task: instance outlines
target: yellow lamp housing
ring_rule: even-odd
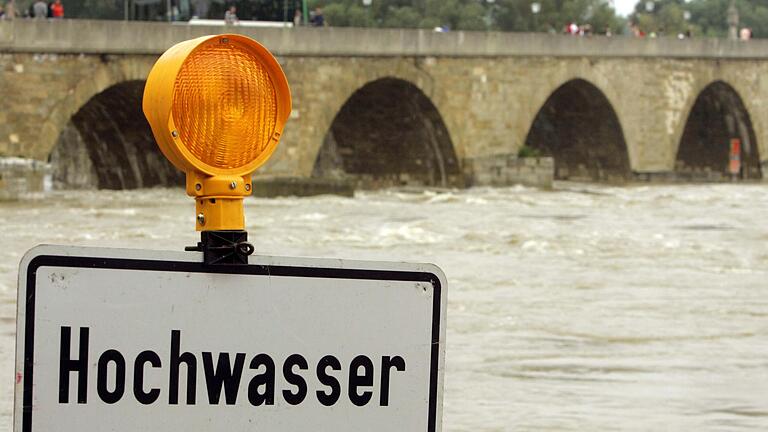
[[[202,37],[178,43],[166,51],[154,65],[147,78],[143,100],[143,109],[161,151],[178,168],[186,173],[187,194],[196,198],[196,230],[201,231],[244,230],[243,198],[251,193],[251,173],[268,160],[276,148],[291,110],[291,96],[286,77],[278,62],[267,49],[257,42],[243,35],[225,34]]]

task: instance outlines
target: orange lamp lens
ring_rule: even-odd
[[[180,140],[189,152],[202,162],[217,168],[232,169],[243,167],[254,160],[267,149],[276,126],[278,113],[276,90],[268,71],[254,51],[247,45],[237,40],[226,38],[213,38],[194,49],[183,63],[174,83],[172,107],[172,116],[179,133]]]

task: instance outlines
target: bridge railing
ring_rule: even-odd
[[[0,52],[90,53],[107,54],[159,54],[173,44],[193,37],[224,32],[241,33],[257,39],[278,55],[323,56],[451,56],[455,57],[508,56],[601,57],[736,58],[768,58],[768,40],[734,41],[722,39],[696,38],[680,40],[673,38],[649,38],[554,35],[539,33],[457,32],[440,33],[427,30],[340,28],[259,28],[232,26],[209,26],[147,22],[78,20],[40,21],[19,19],[11,21],[0,21]]]

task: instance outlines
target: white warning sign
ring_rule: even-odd
[[[203,266],[199,254],[187,253],[43,246],[31,250],[22,261],[20,274],[14,431],[24,432],[100,430],[123,431],[149,430],[386,431],[440,431],[445,322],[445,281],[441,271],[433,265],[285,258],[254,256],[246,266]]]

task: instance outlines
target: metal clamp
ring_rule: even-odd
[[[194,251],[203,252],[203,261],[205,265],[248,265],[248,256],[254,253],[254,246],[247,241],[247,232],[239,230],[222,230],[220,231],[201,231],[201,241],[195,246],[185,247],[185,251]]]

